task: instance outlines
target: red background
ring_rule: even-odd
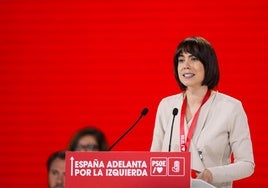
[[[143,107],[149,107],[149,113],[113,150],[118,151],[143,151],[150,150],[155,114],[159,102],[163,97],[180,92],[174,78],[172,63],[174,51],[179,41],[188,36],[201,35],[210,41],[215,48],[218,56],[221,70],[221,79],[218,90],[241,100],[248,115],[253,142],[256,165],[255,173],[251,177],[235,183],[235,187],[260,186],[265,184],[267,148],[266,144],[267,130],[266,126],[268,100],[267,95],[267,69],[266,55],[268,47],[268,1],[262,0],[234,0],[217,1],[213,0],[165,1],[142,0],[128,1],[113,0],[77,1],[56,1],[0,0],[0,7],[0,140],[1,145],[0,162],[0,186],[5,187],[47,187],[47,182],[45,163],[50,152],[65,148],[72,134],[78,129],[87,125],[95,125],[103,130],[111,144],[137,119]]]

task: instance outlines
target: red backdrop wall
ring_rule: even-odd
[[[65,149],[72,134],[78,129],[87,125],[95,125],[103,130],[111,144],[137,119],[143,107],[149,107],[149,113],[113,150],[146,151],[150,148],[156,110],[159,102],[165,96],[177,93],[179,89],[173,76],[172,60],[175,49],[179,41],[185,37],[195,35],[201,35],[210,41],[217,51],[221,70],[221,79],[218,90],[241,100],[248,115],[253,142],[256,165],[255,173],[251,177],[235,183],[235,187],[260,186],[265,184],[266,164],[267,148],[266,143],[267,133],[266,122],[268,101],[267,94],[267,68],[266,55],[268,47],[268,2],[264,0],[231,0],[219,1],[211,0],[170,1],[137,0],[133,1],[108,0],[88,1],[55,1],[1,0],[0,5],[0,122],[1,127],[0,136],[1,149],[0,154],[0,184],[4,187],[47,187],[47,177],[45,165],[48,155],[56,150]]]

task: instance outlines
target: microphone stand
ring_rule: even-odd
[[[126,136],[135,126],[142,118],[144,116],[148,113],[148,108],[144,108],[141,113],[139,117],[131,127],[122,135],[120,136],[122,137],[118,137],[120,138],[116,140],[116,142],[111,145],[108,149],[108,151],[112,150],[112,149],[118,142],[122,140],[122,138]]]
[[[172,114],[173,114],[173,118],[171,128],[170,136],[169,147],[169,151],[168,149],[169,153],[171,150],[171,146],[172,136],[174,123],[175,117],[178,113],[178,109],[176,108],[174,108]]]

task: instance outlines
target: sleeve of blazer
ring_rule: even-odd
[[[235,180],[241,179],[250,176],[254,171],[254,166],[255,166],[254,162],[252,145],[249,128],[248,124],[247,117],[243,108],[241,102],[235,104],[235,106],[232,111],[233,117],[230,117],[230,121],[228,125],[229,139],[229,143],[231,147],[233,153],[234,159],[234,163],[222,166],[218,166],[207,168],[212,172],[213,176],[213,183],[228,182]]]
[[[163,141],[165,132],[164,130],[164,126],[163,128],[164,122],[162,121],[166,121],[162,118],[161,119],[160,113],[161,115],[161,107],[160,109],[161,104],[160,102],[160,106],[159,104],[156,115],[154,130],[153,134],[153,138],[151,148],[150,150],[153,151],[162,151]]]
[[[152,143],[151,147],[151,151],[168,151],[169,142],[171,129],[172,119],[173,117],[172,112],[174,107],[178,108],[178,106],[181,106],[182,98],[182,94],[177,94],[179,95],[175,95],[167,97],[161,100],[158,106],[156,116]],[[178,131],[178,122],[178,118],[176,118],[173,129],[172,146],[174,146],[170,149],[173,151],[177,151],[177,147],[176,147],[178,136],[177,137]]]

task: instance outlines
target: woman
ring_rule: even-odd
[[[72,151],[107,151],[108,149],[108,145],[106,137],[102,131],[97,128],[89,126],[84,128],[83,128],[76,132],[71,139],[71,140],[68,146],[67,150]]]
[[[178,94],[164,98],[159,104],[156,116],[154,132],[151,151],[187,151],[191,152],[191,167],[196,171],[195,175],[199,178],[218,187],[232,187],[232,181],[250,176],[254,170],[254,162],[252,144],[246,114],[240,101],[217,91],[213,90],[217,85],[219,81],[219,72],[218,63],[215,51],[208,41],[201,37],[191,37],[183,40],[177,47],[174,58],[174,63],[175,77],[182,92]],[[178,114],[174,121],[174,126],[172,126],[173,118],[173,109],[178,109]],[[234,158],[232,163],[232,154]]]

